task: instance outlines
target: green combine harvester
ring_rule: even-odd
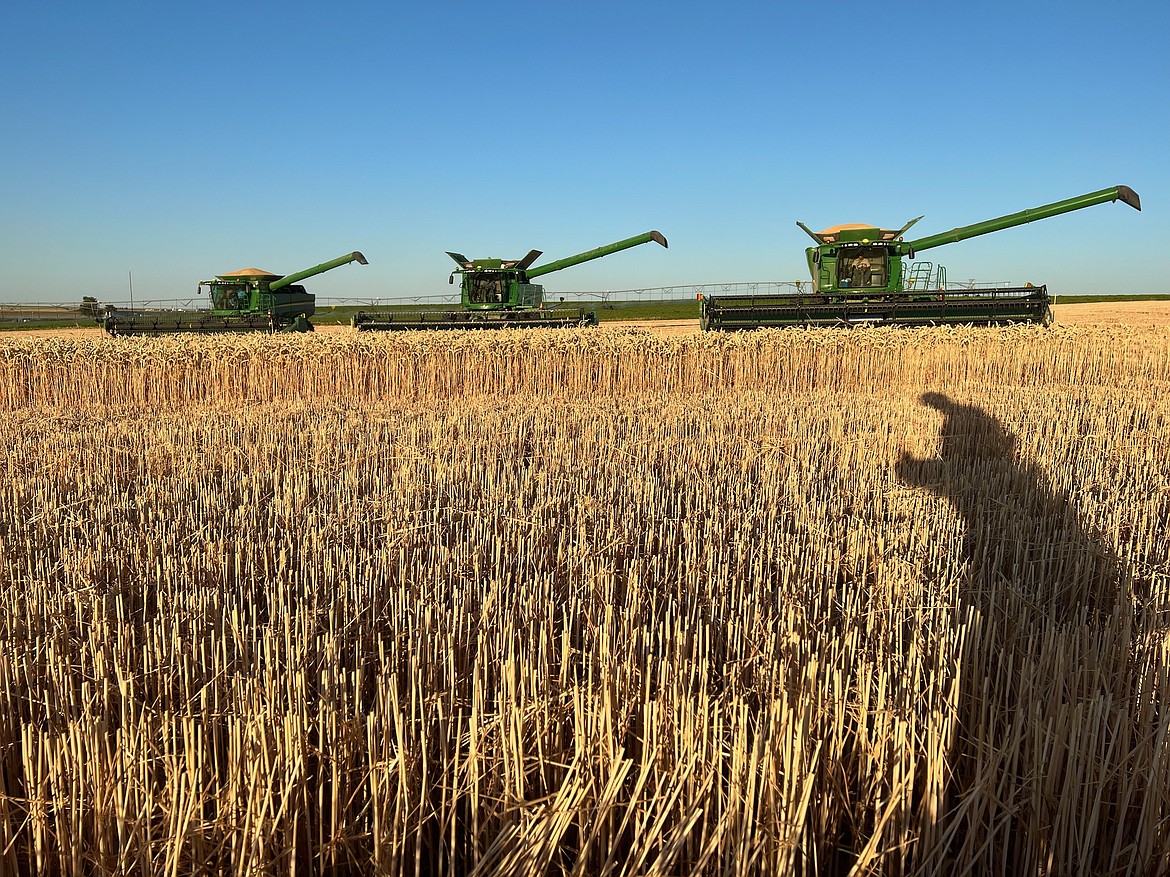
[[[1139,195],[1127,186],[1118,186],[910,241],[902,237],[922,216],[912,220],[896,231],[860,224],[840,225],[815,233],[798,221],[797,225],[817,243],[806,250],[812,281],[809,293],[710,296],[702,298],[700,321],[703,330],[728,330],[792,326],[836,326],[860,324],[900,324],[904,325],[1034,323],[1048,324],[1052,321],[1051,300],[1046,286],[982,289],[947,289],[945,268],[928,262],[906,263],[929,249],[1118,199],[1140,211]]]
[[[666,238],[656,230],[536,267],[531,267],[542,252],[534,249],[519,261],[490,258],[472,260],[459,253],[447,252],[459,267],[448,278],[453,283],[455,274],[461,274],[461,310],[411,310],[356,313],[351,324],[359,331],[386,331],[440,329],[553,328],[597,325],[597,313],[579,308],[545,307],[543,287],[529,281],[543,275],[653,241],[664,247],[668,246]]]
[[[190,312],[172,312],[136,310],[121,313],[110,307],[98,320],[106,332],[113,336],[158,335],[181,333],[298,332],[314,331],[309,319],[315,312],[315,296],[306,291],[299,281],[353,262],[363,265],[369,264],[361,252],[356,251],[305,270],[282,276],[254,268],[249,268],[216,276],[213,280],[200,281],[197,291],[201,295],[206,285],[212,308]]]

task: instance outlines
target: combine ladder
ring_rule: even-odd
[[[946,288],[946,268],[928,261],[915,261],[909,265],[909,272],[906,271],[906,263],[903,263],[903,279],[904,289],[908,291],[914,291]]]

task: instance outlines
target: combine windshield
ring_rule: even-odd
[[[230,284],[215,284],[211,286],[212,307],[216,310],[246,310],[249,302],[249,296],[247,285],[242,283]]]
[[[468,291],[468,302],[474,304],[499,303],[506,303],[507,282],[505,274],[500,272],[482,271],[472,275]]]
[[[882,247],[851,247],[843,250],[840,257],[838,270],[839,286],[843,288],[884,289],[888,283],[887,264],[887,250]]]

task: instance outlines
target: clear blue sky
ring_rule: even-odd
[[[1170,236],[1170,2],[1149,2],[815,3],[469,3],[56,2],[3,0],[0,17],[0,301],[123,299],[130,270],[139,299],[189,298],[199,279],[246,266],[287,273],[360,248],[370,266],[347,266],[305,283],[321,297],[398,297],[448,293],[449,249],[476,256],[518,257],[534,247],[555,259],[653,228],[667,235],[671,249],[644,246],[543,278],[551,292],[805,277],[803,221],[814,229],[859,220],[892,228],[925,213],[916,230],[927,234],[1122,183],[1142,195],[1143,213],[1110,203],[933,251],[954,278],[1045,283],[1056,293],[1170,292],[1165,254]]]

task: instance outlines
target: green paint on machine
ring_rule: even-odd
[[[1098,204],[1119,200],[1140,211],[1139,195],[1126,186],[1117,186],[909,241],[904,236],[922,217],[917,217],[895,231],[862,224],[839,225],[816,233],[800,222],[796,224],[817,243],[806,250],[812,288],[806,293],[753,296],[709,296],[701,302],[700,324],[705,331],[795,325],[841,325],[881,323],[919,325],[947,323],[988,324],[1019,322],[1047,323],[1051,321],[1051,298],[1045,286],[985,289],[947,289],[945,267],[914,261],[919,253],[932,248],[1036,221]]]
[[[651,231],[536,267],[532,265],[543,253],[533,249],[519,261],[494,258],[469,259],[460,253],[446,253],[458,266],[448,278],[452,284],[456,275],[461,275],[461,310],[396,311],[380,313],[359,312],[353,316],[352,325],[360,331],[387,331],[421,329],[521,328],[591,326],[598,323],[596,313],[578,308],[545,308],[543,286],[530,282],[534,278],[650,242],[668,247],[666,238],[659,231]]]
[[[254,268],[247,268],[219,275],[210,280],[199,281],[198,291],[201,296],[206,286],[212,308],[188,313],[108,310],[98,319],[106,332],[113,336],[170,334],[186,332],[207,333],[266,332],[305,332],[314,330],[309,318],[315,313],[315,296],[299,285],[299,281],[350,263],[368,264],[366,257],[358,250],[289,275],[279,275]]]

